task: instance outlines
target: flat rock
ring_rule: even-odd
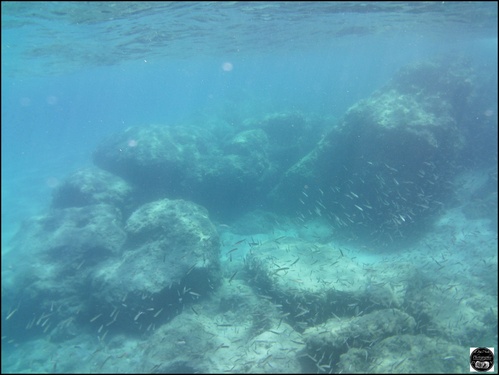
[[[411,266],[405,262],[387,262],[374,264],[360,262],[345,249],[327,244],[319,244],[290,237],[274,239],[252,247],[246,259],[246,268],[249,280],[262,294],[272,297],[282,308],[291,323],[299,331],[337,317],[355,317],[382,309],[400,307],[405,301],[408,284],[400,279],[400,272],[410,272]]]

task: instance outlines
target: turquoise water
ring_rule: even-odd
[[[353,3],[328,4],[314,3],[166,3],[126,4],[107,2],[92,4],[62,3],[23,3],[7,2],[2,4],[2,190],[3,244],[24,214],[30,215],[46,205],[50,191],[50,182],[61,179],[76,166],[86,162],[89,154],[103,137],[133,125],[155,123],[199,122],[222,116],[230,121],[271,112],[298,110],[338,118],[350,106],[384,84],[397,69],[409,62],[452,52],[464,53],[495,77],[496,25],[494,4],[431,3],[427,4]],[[231,64],[232,70],[224,70],[224,63]]]
[[[11,240],[24,220],[48,212],[53,192],[69,174],[92,164],[92,154],[102,139],[131,127],[152,124],[215,127],[219,124],[230,127],[277,113],[300,113],[333,124],[353,105],[385,86],[399,69],[408,64],[437,57],[453,59],[463,57],[474,68],[484,88],[481,113],[497,125],[497,4],[493,2],[367,3],[351,2],[203,2],[196,3],[140,2],[44,2],[38,3],[2,2],[2,254],[11,251]],[[225,276],[231,277],[237,269],[227,253],[239,239],[253,236],[264,242],[280,236],[298,237],[330,243],[328,228],[311,224],[308,231],[289,223],[283,216],[281,225],[264,234],[265,223],[253,218],[242,223],[217,222],[223,240],[221,257]],[[471,241],[468,248],[461,242],[456,262],[463,260],[463,253],[476,245],[489,249],[497,244],[497,235],[488,222],[472,223],[446,212],[435,230],[426,234],[436,243],[444,244],[451,238]],[[2,360],[9,359],[2,372],[59,371],[54,360],[33,357],[28,365],[21,360],[23,353],[35,352],[45,344],[41,334],[36,341],[11,342],[11,337],[2,338]],[[497,158],[490,163],[491,150],[497,143],[484,144],[483,161],[478,150],[466,181],[477,181],[487,169],[497,170]],[[103,354],[98,367],[78,367],[78,359],[66,371],[113,371],[100,363],[107,361]],[[371,262],[372,254],[363,254],[361,247],[350,250],[362,261]],[[491,329],[497,329],[497,294],[491,316]],[[485,233],[482,245],[469,240],[473,231]],[[91,337],[81,337],[82,347],[92,353]],[[493,271],[492,280],[497,280],[497,257],[491,258]],[[242,262],[242,253],[234,252],[234,262]],[[12,310],[2,307],[2,318],[6,319]],[[240,230],[250,222],[258,229]],[[146,368],[132,366],[130,371],[142,371]],[[449,222],[456,224],[454,231],[448,228]],[[490,340],[485,339],[479,343],[490,346]],[[115,367],[116,371],[126,371],[126,367]],[[273,371],[262,361],[265,371]]]

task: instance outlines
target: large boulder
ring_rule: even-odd
[[[32,218],[26,221],[13,239],[12,248],[3,258],[2,267],[2,277],[3,299],[8,307],[14,302],[18,305],[5,328],[6,332],[13,329],[17,338],[42,332],[63,326],[64,333],[58,337],[66,338],[70,335],[76,335],[78,331],[74,329],[73,323],[84,315],[79,312],[85,310],[89,303],[92,293],[92,280],[96,269],[105,261],[119,259],[126,235],[122,227],[121,213],[117,208],[104,204],[51,210],[48,214]],[[27,328],[19,331],[19,324]]]
[[[131,127],[110,137],[102,142],[97,148],[93,156],[94,163],[101,168],[121,177],[141,188],[149,190],[158,190],[162,192],[174,192],[180,187],[186,173],[190,171],[202,154],[206,153],[211,141],[207,132],[203,132],[199,128],[189,127],[173,127],[154,125]]]
[[[388,244],[420,229],[428,222],[424,219],[439,211],[450,189],[449,180],[455,172],[455,162],[465,146],[462,117],[473,88],[471,72],[448,65],[433,63],[422,63],[405,68],[385,87],[350,108],[340,122],[317,144],[316,148],[289,169],[270,195],[276,206],[299,212],[305,218],[319,216],[328,218],[336,232],[346,234],[350,240],[356,236]]]
[[[192,127],[150,125],[130,128],[109,138],[100,144],[94,154],[94,161],[97,166],[125,179],[136,189],[135,196],[137,200],[150,201],[165,197],[191,200],[202,205],[214,213],[222,213],[232,212],[235,207],[247,206],[263,198],[270,187],[269,182],[275,169],[268,156],[269,142],[266,133],[260,129],[251,129],[230,135],[225,139],[215,139],[207,129]]]
[[[220,279],[219,268],[219,237],[204,208],[188,201],[164,199],[143,205],[134,212],[126,222],[125,229],[128,237],[121,258],[101,264],[96,271],[92,283],[96,304],[103,306],[106,314],[120,306],[120,319],[117,325],[131,329],[144,330],[152,324],[158,323],[179,313],[184,305],[210,293],[218,284]]]
[[[12,249],[6,256],[5,262],[15,262],[16,271],[15,288],[24,287],[30,299],[38,301],[45,295],[49,295],[54,299],[59,299],[74,295],[75,291],[81,291],[88,287],[87,277],[95,265],[106,259],[120,255],[122,245],[126,242],[126,235],[122,228],[120,211],[110,205],[100,204],[76,208],[56,209],[47,214],[32,218],[24,222],[14,239]]]
[[[3,259],[3,296],[5,304],[1,313],[10,320],[5,330],[11,334],[22,325],[27,328],[21,332],[27,336],[47,331],[54,341],[64,340],[90,330],[103,340],[110,331],[146,331],[181,312],[185,305],[204,297],[215,289],[221,277],[219,267],[219,237],[204,208],[187,201],[165,199],[140,206],[123,224],[120,211],[111,205],[101,204],[52,210],[49,214],[28,220],[14,239],[12,249]]]

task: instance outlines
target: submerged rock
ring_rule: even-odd
[[[363,267],[339,248],[305,241],[294,238],[284,238],[254,246],[247,257],[246,265],[250,280],[260,292],[275,299],[289,315],[289,319],[298,327],[317,325],[335,316],[357,316],[377,309],[398,306],[403,302],[404,290],[393,290],[388,281],[393,275],[391,271],[384,268],[379,271]]]
[[[235,207],[245,207],[264,197],[264,192],[270,188],[269,182],[273,172],[273,166],[268,156],[268,140],[265,132],[260,129],[254,129],[241,132],[227,139],[215,139],[208,130],[198,127],[191,127],[150,125],[139,127],[132,127],[102,142],[94,153],[94,161],[97,166],[125,179],[136,189],[135,197],[145,202],[165,197],[191,200],[206,207],[213,212],[233,212]]]
[[[101,143],[94,153],[93,158],[96,165],[131,182],[139,188],[163,192],[172,192],[180,187],[183,179],[209,145],[208,134],[197,128],[173,127],[153,125],[138,127],[132,127],[122,132],[116,134]]]
[[[382,244],[389,244],[425,227],[428,217],[440,210],[450,189],[450,179],[456,171],[454,164],[465,146],[462,115],[472,91],[473,85],[470,71],[446,64],[422,63],[405,68],[385,87],[350,108],[342,119],[317,145],[315,149],[291,167],[270,195],[276,205],[297,211],[305,218],[319,216],[328,218],[337,232],[347,236],[375,240]]]
[[[278,311],[271,301],[259,298],[251,288],[238,280],[234,280],[230,283],[225,281],[207,300],[200,301],[152,333],[147,341],[148,345],[142,364],[144,371],[163,373],[193,372],[210,373],[300,373],[301,368],[295,353],[303,347],[304,343],[301,339],[301,335],[279,317]],[[227,358],[235,358],[235,361],[227,361]]]
[[[120,211],[112,206],[103,204],[52,210],[50,214],[28,220],[15,238],[12,249],[4,258],[6,268],[3,281],[4,296],[10,304],[21,299],[6,331],[16,329],[18,323],[28,327],[24,333],[28,336],[42,331],[51,334],[53,340],[63,340],[94,328],[100,340],[104,340],[109,331],[145,331],[182,311],[184,305],[209,294],[219,284],[219,237],[205,209],[191,202],[165,199],[146,204],[135,211],[123,225]]]
[[[469,371],[469,365],[458,359],[469,356],[469,350],[452,342],[440,339],[438,340],[422,335],[401,334],[387,337],[374,346],[366,356],[367,349],[351,349],[340,357],[338,365],[338,371],[355,373],[359,372],[376,373],[462,373]]]
[[[102,203],[109,204],[123,210],[129,209],[132,198],[133,190],[128,183],[119,177],[108,172],[95,168],[86,168],[77,171],[65,179],[60,186],[58,186],[53,195],[52,206],[56,208],[80,207]]]
[[[2,279],[3,295],[4,301],[18,301],[16,313],[5,327],[5,331],[15,335],[18,340],[23,337],[57,330],[54,340],[66,339],[81,333],[82,326],[88,323],[80,312],[88,308],[94,292],[92,285],[95,270],[105,261],[115,261],[121,254],[122,247],[126,240],[126,234],[122,227],[121,212],[116,208],[105,204],[51,210],[48,214],[32,218],[25,222],[13,240],[12,250],[3,257],[4,270]],[[27,328],[20,331],[19,325]],[[77,327],[74,322],[79,322]]]
[[[321,138],[327,121],[323,118],[315,118],[294,110],[293,112],[277,112],[268,114],[260,119],[246,119],[245,126],[251,128],[255,128],[263,130],[267,136],[269,141],[269,155],[272,162],[275,166],[277,175],[276,180],[280,178],[282,173],[288,168],[298,161],[304,155],[312,150],[316,144]]]
[[[144,330],[151,324],[162,321],[166,317],[174,316],[183,309],[183,305],[211,292],[219,282],[219,237],[204,208],[188,201],[164,199],[143,205],[132,214],[126,223],[125,230],[128,236],[121,259],[117,259],[104,263],[96,270],[93,285],[96,299],[107,305],[110,311],[125,302],[127,308],[122,308],[120,325],[132,324],[129,328]]]
[[[326,371],[335,373],[343,371],[348,372],[370,372],[369,368],[373,359],[373,352],[377,347],[377,343],[385,339],[394,337],[398,338],[402,334],[412,334],[417,326],[413,317],[397,309],[382,309],[364,315],[351,318],[342,318],[336,317],[327,321],[323,324],[306,329],[303,334],[303,340],[306,344],[303,365],[306,370],[311,371],[317,368],[321,373]],[[407,355],[404,351],[399,349],[400,355]],[[355,362],[350,362],[355,358]]]
[[[126,235],[122,228],[120,211],[110,205],[100,204],[76,208],[71,208],[52,210],[50,213],[27,220],[13,240],[13,250],[7,254],[6,262],[16,261],[16,284],[25,286],[31,300],[38,301],[46,295],[50,295],[53,300],[71,297],[88,287],[88,277],[96,265],[105,260],[120,255],[122,246],[125,242]],[[50,307],[47,300],[43,307]]]

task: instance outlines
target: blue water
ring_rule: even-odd
[[[410,62],[457,49],[467,52],[487,69],[494,67],[496,41],[492,38],[448,44],[441,45],[438,40],[394,35],[386,35],[387,40],[370,36],[356,38],[347,42],[339,41],[340,47],[311,46],[298,50],[256,54],[241,57],[224,53],[219,56],[198,56],[194,54],[187,59],[148,58],[147,54],[140,60],[122,61],[112,66],[80,66],[69,72],[39,72],[35,75],[29,74],[32,59],[19,58],[16,62],[4,45],[30,43],[28,37],[16,35],[11,29],[3,34],[4,44],[3,63],[16,65],[16,73],[9,74],[9,69],[2,69],[2,178],[3,225],[10,228],[24,215],[33,213],[30,207],[40,208],[46,202],[50,192],[43,180],[62,177],[77,166],[86,161],[100,139],[112,133],[134,125],[154,123],[175,124],[186,122],[195,123],[220,115],[238,119],[268,112],[298,110],[335,117],[341,116],[346,109],[384,84],[398,68]],[[234,70],[224,72],[222,65],[230,61]]]
[[[72,172],[92,164],[91,156],[101,139],[132,126],[153,124],[202,126],[220,120],[230,124],[272,113],[297,111],[334,120],[340,118],[348,108],[386,84],[400,68],[407,64],[440,56],[463,56],[497,88],[497,2],[454,3],[444,2],[407,4],[379,3],[149,3],[141,6],[137,3],[24,3],[2,2],[2,155],[2,253],[9,251],[10,240],[24,219],[44,213],[50,204],[53,189]],[[489,115],[497,117],[497,92],[491,91],[491,103],[485,103]]]

